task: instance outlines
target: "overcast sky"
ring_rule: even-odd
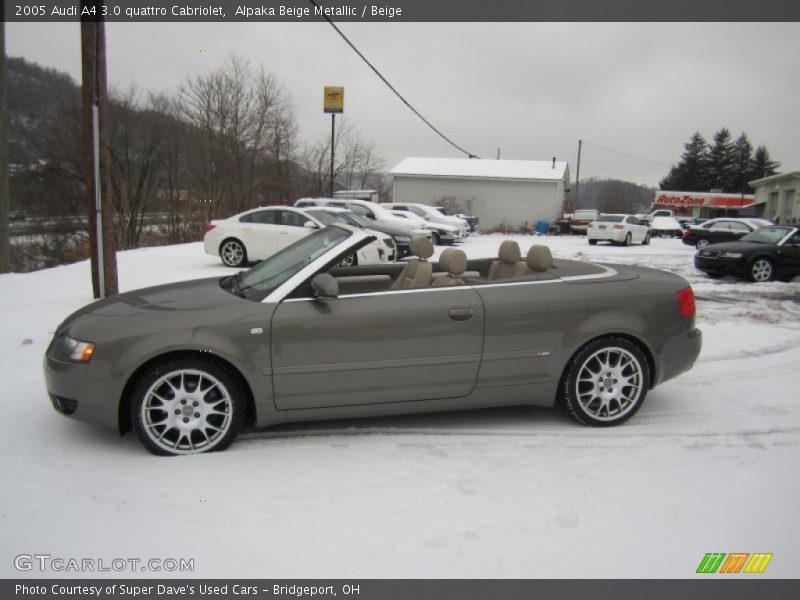
[[[764,144],[786,172],[800,167],[800,23],[676,24],[422,23],[342,23],[339,27],[418,110],[456,143],[483,158],[495,158],[499,147],[504,159],[567,160],[574,178],[578,139],[585,140],[580,177],[613,177],[655,185],[681,156],[684,144],[697,129],[709,139],[723,125],[736,136],[744,130],[754,145]],[[416,118],[326,23],[178,23],[134,24],[112,23],[107,24],[109,83],[114,86],[167,91],[184,78],[220,66],[232,52],[278,75],[292,95],[303,141],[311,141],[330,134],[330,117],[322,112],[323,85],[345,86],[345,117],[376,145],[388,169],[407,156],[463,157]],[[7,53],[64,71],[80,82],[79,24],[6,23]],[[597,146],[640,159],[618,156]]]

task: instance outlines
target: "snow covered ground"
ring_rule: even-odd
[[[640,264],[674,271],[690,280],[698,298],[698,322],[704,333],[704,349],[694,370],[653,390],[639,413],[625,426],[603,430],[580,427],[558,409],[522,408],[286,426],[245,434],[226,452],[166,459],[153,457],[134,438],[63,418],[48,405],[41,370],[42,356],[58,322],[91,299],[87,262],[33,273],[0,275],[0,379],[8,386],[0,398],[4,423],[0,440],[0,577],[27,576],[14,570],[15,555],[41,553],[64,558],[194,558],[197,577],[668,577],[691,577],[706,552],[774,552],[764,577],[800,577],[800,519],[798,515],[800,448],[800,282],[762,284],[706,279],[692,267],[693,250],[674,239],[657,239],[648,247],[589,246],[583,237],[536,238],[550,246],[557,257]],[[118,254],[121,290],[230,272],[197,244],[129,251]],[[461,247],[472,257],[495,255],[503,235],[470,237]],[[516,235],[524,252],[535,238]]]

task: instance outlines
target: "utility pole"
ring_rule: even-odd
[[[103,0],[81,0],[81,28],[84,170],[88,204],[91,265],[93,292],[95,298],[103,298],[118,294],[115,230],[115,213],[110,194],[110,136],[108,120],[108,101],[106,71],[105,36],[104,22],[102,18],[104,4]]]
[[[8,158],[6,138],[6,100],[5,73],[6,67],[5,44],[5,22],[1,22],[0,27],[0,273],[10,272],[10,247],[9,230],[10,206],[8,172]]]
[[[573,208],[573,212],[578,209],[579,203],[580,167],[581,158],[582,140],[579,139],[578,148],[577,160],[576,173],[576,180],[575,187],[576,191],[575,196],[575,205]]]
[[[331,154],[330,167],[330,190],[329,197],[333,197],[334,187],[334,165],[335,143],[335,117],[336,113],[331,112],[331,149],[330,156]]]

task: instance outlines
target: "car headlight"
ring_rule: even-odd
[[[60,360],[79,362],[90,362],[96,348],[94,343],[76,340],[66,335],[56,336],[51,346],[50,352],[53,357]]]
[[[396,236],[395,238],[397,242],[405,243],[410,242],[411,239],[410,236]]]
[[[738,259],[742,258],[743,254],[740,252],[724,252],[720,254],[721,259],[722,258],[727,258]]]

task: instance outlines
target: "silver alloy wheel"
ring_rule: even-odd
[[[235,240],[229,240],[224,243],[220,249],[220,257],[225,265],[233,267],[239,267],[244,261],[244,248],[241,243]]]
[[[583,362],[579,369],[575,386],[576,397],[581,407],[586,414],[599,421],[616,421],[635,408],[642,395],[644,378],[642,366],[637,358],[628,351],[620,347],[608,346],[593,353]]]
[[[696,247],[697,249],[701,249],[705,248],[709,245],[709,241],[703,238],[699,239],[698,239],[696,243]]]
[[[757,259],[752,265],[750,271],[753,282],[767,282],[772,279],[773,271],[773,265],[768,259],[764,258]]]
[[[195,369],[176,369],[158,378],[148,389],[141,405],[140,416],[144,432],[154,445],[171,454],[188,454],[210,450],[224,438],[231,426],[232,420],[233,402],[229,391],[223,383],[207,372]]]

